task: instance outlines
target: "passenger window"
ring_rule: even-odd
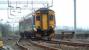
[[[36,20],[39,20],[40,22],[40,16],[36,16]]]
[[[49,19],[52,20],[53,20],[53,16],[49,16]]]

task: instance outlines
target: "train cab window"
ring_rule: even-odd
[[[40,16],[36,16],[36,20],[39,20],[40,22]]]
[[[49,19],[52,20],[53,20],[54,16],[49,16]]]

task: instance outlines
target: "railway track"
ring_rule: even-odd
[[[77,50],[79,50],[79,49],[82,50],[81,48],[83,48],[84,50],[89,49],[89,43],[85,43],[80,41],[64,41],[64,40],[52,40],[52,41],[32,41],[32,40],[19,40],[19,41],[17,41],[17,44],[21,49],[23,49],[23,50],[29,50],[30,48],[31,50],[67,50],[68,49],[69,50],[68,48],[72,48],[73,49],[73,48],[75,49],[75,48],[77,48]],[[66,49],[63,49],[66,48]],[[65,47],[65,46],[67,46]],[[85,48],[85,49],[84,49]],[[70,50],[71,50],[71,49]]]
[[[52,40],[53,43],[57,43],[66,45],[70,46],[74,46],[85,47],[89,47],[89,43],[81,42],[83,41],[79,41],[73,40],[75,41],[69,40],[70,41],[64,40]]]
[[[19,40],[18,42],[17,40],[17,45],[23,50],[61,50],[59,46],[56,44],[52,44],[41,41],[37,41],[27,40]]]
[[[72,40],[69,41],[59,40],[60,44],[60,48],[63,50],[89,50],[89,43],[86,43],[82,41]],[[55,41],[59,41],[57,40],[52,40]]]

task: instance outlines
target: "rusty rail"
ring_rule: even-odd
[[[23,50],[27,50],[28,49],[18,43],[21,41],[19,39],[16,43],[17,46],[19,46],[19,48]]]
[[[61,41],[60,44],[64,44],[70,46],[78,46],[85,47],[89,47],[89,43],[87,43],[75,42],[65,41]]]
[[[47,50],[61,50],[58,48],[52,47],[45,45],[41,45],[43,44],[36,43],[32,41],[31,43],[34,45],[36,45],[38,47],[43,48]]]
[[[36,41],[35,42],[30,40],[29,39],[29,43],[30,43],[35,47],[40,48],[44,50],[61,50],[61,49],[53,47],[47,46],[48,45],[44,45],[37,43],[35,43]],[[23,46],[24,45],[18,44],[20,43],[20,39],[18,42],[17,40],[17,44],[21,49],[26,50],[28,50],[28,48]],[[36,50],[37,50],[37,49],[36,48]]]
[[[89,43],[83,43],[85,42],[74,40],[76,41],[70,40],[71,41],[63,40],[52,40],[52,43],[56,43],[56,41],[59,45],[60,43],[60,48],[63,50],[89,50]]]
[[[61,44],[69,46],[80,47],[81,48],[82,46],[82,48],[86,47],[89,48],[89,43],[79,42],[74,41],[76,42],[69,41],[59,40],[53,40],[47,43],[52,44],[60,44],[61,45]],[[34,43],[38,41],[33,42],[35,41],[29,40],[29,44],[30,42],[34,47],[41,48],[44,50],[62,50],[60,48],[61,46],[59,46],[59,48],[52,47],[45,45],[40,44],[38,43]],[[23,46],[20,44],[19,45],[20,41],[17,41],[17,45],[24,50],[28,50],[28,48]]]
[[[52,43],[57,43],[66,45],[70,46],[74,46],[85,47],[89,47],[89,43],[85,43],[80,41],[81,42],[74,41],[76,42],[71,41],[59,40],[52,40]]]

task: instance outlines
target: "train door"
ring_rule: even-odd
[[[48,23],[47,14],[42,14],[42,26],[43,30],[47,30],[48,26]]]

